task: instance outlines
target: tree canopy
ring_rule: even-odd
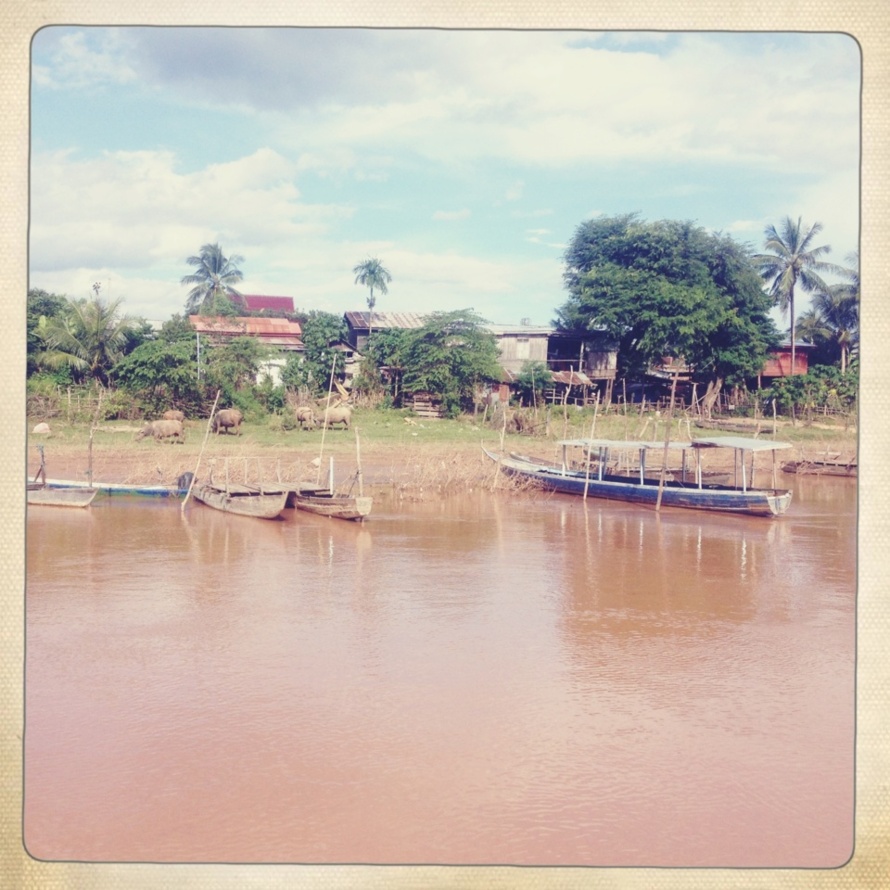
[[[128,347],[136,348],[134,333],[146,327],[142,321],[119,313],[121,300],[106,302],[97,296],[93,299],[66,300],[58,313],[51,316],[40,316],[35,332],[43,344],[43,349],[34,356],[36,363],[49,369],[67,368],[75,381],[91,377],[106,386],[115,363],[125,355]]]
[[[344,366],[344,357],[342,352],[333,346],[346,337],[347,331],[343,317],[319,310],[312,310],[306,316],[301,326],[304,350],[302,354],[293,353],[289,355],[282,375],[282,380],[286,387],[296,389],[305,387],[315,395],[324,394],[328,389],[332,366],[336,361],[335,374],[342,373]]]
[[[406,392],[429,392],[441,395],[446,414],[453,416],[463,408],[472,408],[476,385],[487,379],[497,379],[499,375],[499,352],[494,334],[484,328],[485,320],[469,309],[431,314],[422,327],[409,331],[399,348],[398,355],[403,367],[403,387]]]
[[[28,290],[27,301],[27,320],[26,324],[27,338],[27,372],[29,376],[38,370],[38,357],[45,349],[45,342],[39,333],[41,325],[46,325],[47,320],[63,314],[68,304],[67,299],[63,296],[49,293],[41,289],[33,288]]]
[[[811,307],[797,319],[797,329],[802,339],[814,344],[816,348],[810,359],[812,364],[827,364],[838,362],[842,373],[846,370],[850,354],[857,348],[859,340],[859,300],[860,296],[858,251],[844,258],[851,265],[840,273],[845,280],[841,283],[824,286],[814,292]]]
[[[769,284],[769,292],[783,313],[789,312],[791,322],[790,333],[792,364],[793,368],[795,355],[796,323],[794,303],[797,284],[805,291],[826,291],[828,286],[820,276],[824,274],[842,272],[840,268],[824,261],[823,257],[832,250],[829,245],[817,246],[813,242],[822,229],[822,223],[817,222],[807,228],[800,217],[795,221],[790,217],[786,217],[778,230],[774,225],[768,225],[765,230],[764,253],[753,256],[762,277]]]
[[[231,298],[240,298],[241,294],[233,286],[243,279],[243,274],[237,265],[244,262],[243,257],[236,255],[226,258],[219,243],[202,245],[198,255],[188,257],[186,261],[189,265],[196,267],[196,271],[181,278],[181,284],[193,286],[188,293],[185,310],[187,315],[200,311],[211,311],[215,314],[231,315],[235,313]]]
[[[557,314],[556,325],[574,333],[605,331],[619,343],[619,372],[628,377],[640,376],[649,366],[665,357],[683,358],[690,365],[697,380],[706,383],[715,396],[723,382],[738,383],[759,373],[769,347],[778,342],[778,333],[768,314],[771,302],[745,248],[721,233],[709,233],[690,222],[672,221],[645,222],[635,214],[589,220],[579,226],[566,251],[564,280],[570,295]]]
[[[390,273],[378,258],[370,258],[358,264],[352,269],[355,276],[355,283],[369,288],[369,295],[367,299],[367,305],[371,313],[376,305],[375,288],[384,295],[388,293],[388,284],[393,280]]]

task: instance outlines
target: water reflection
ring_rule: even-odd
[[[479,494],[438,503],[385,506],[361,526],[288,510],[283,521],[263,522],[162,502],[105,499],[82,517],[34,511],[28,517],[25,829],[30,852],[47,858],[199,861],[436,862],[603,865],[838,865],[848,853],[852,806],[852,720],[855,539],[855,501],[839,488],[832,500],[812,499],[777,521],[643,508],[555,496]]]

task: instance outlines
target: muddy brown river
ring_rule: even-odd
[[[854,814],[856,486],[852,480],[784,477],[796,493],[789,514],[774,520],[662,510],[559,496],[470,495],[420,504],[379,499],[369,522],[359,525],[292,512],[275,522],[227,516],[196,504],[182,517],[176,501],[101,497],[86,511],[33,507],[27,521],[24,839],[31,856],[52,861],[376,863],[777,867],[838,867],[852,855]]]

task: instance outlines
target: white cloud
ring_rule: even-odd
[[[614,190],[642,179],[657,182],[656,197],[678,218],[701,218],[705,206],[719,206],[717,227],[758,244],[774,200],[783,213],[823,220],[837,260],[854,247],[858,225],[858,56],[843,39],[817,35],[577,34],[554,32],[409,32],[144,29],[49,29],[35,38],[35,104],[45,88],[68,89],[74,118],[79,91],[121,89],[119,106],[141,114],[143,97],[218,124],[250,146],[235,160],[189,139],[178,152],[157,150],[180,139],[168,128],[140,150],[93,154],[62,118],[34,144],[79,145],[78,151],[36,152],[32,159],[31,284],[80,294],[106,275],[137,305],[182,309],[184,258],[209,241],[246,256],[245,284],[252,291],[294,295],[299,305],[338,311],[364,300],[349,271],[362,256],[383,254],[396,279],[386,300],[405,309],[474,306],[496,322],[526,315],[547,320],[563,298],[559,243],[581,218],[577,201],[598,203],[611,214],[640,208],[614,206]],[[780,186],[763,199],[732,202],[734,175],[749,183],[760,174]],[[494,225],[472,243],[457,240],[484,220]],[[98,135],[117,146],[123,117]],[[718,177],[726,186],[719,205],[706,190]],[[545,219],[551,230],[496,223]],[[466,221],[464,225],[422,227],[429,220]],[[408,182],[424,182],[424,194],[405,194]],[[178,166],[188,151],[189,173]]]
[[[34,45],[50,44],[48,64],[35,64],[33,69],[35,84],[44,88],[68,90],[110,83],[122,84],[134,81],[138,76],[128,59],[132,46],[125,30],[113,29],[98,29],[90,31],[69,31],[65,29],[48,28],[38,34]]]
[[[304,203],[292,179],[293,165],[276,153],[262,148],[250,156],[185,174],[176,171],[173,154],[162,152],[118,152],[80,161],[68,153],[36,154],[32,163],[31,225],[30,239],[33,286],[48,287],[45,283],[69,269],[65,290],[77,290],[83,269],[92,280],[108,269],[113,277],[125,274],[135,282],[150,274],[179,287],[179,279],[188,271],[184,260],[206,243],[219,242],[227,253],[249,254],[251,264],[275,263],[278,257],[313,252],[312,242],[326,235],[337,223],[352,216],[352,207],[334,204],[325,205]],[[174,292],[161,286],[165,295]]]

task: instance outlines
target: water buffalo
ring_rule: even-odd
[[[351,421],[351,408],[344,405],[327,409],[324,413],[324,422],[326,426],[331,427],[336,424],[343,424],[344,428],[348,429]]]
[[[175,420],[181,422],[185,422],[185,416],[183,412],[179,410],[166,410],[162,415],[162,419],[169,420]]]
[[[177,441],[184,443],[184,431],[182,423],[177,420],[155,420],[147,423],[142,430],[136,434],[136,441],[149,436],[153,437],[156,441],[160,441],[164,439],[172,439],[174,443]]]
[[[224,431],[227,435],[229,430],[233,428],[237,435],[241,435],[240,426],[243,420],[243,415],[239,409],[222,409],[213,417],[213,431],[218,434]]]
[[[295,409],[295,418],[301,429],[313,429],[317,424],[317,419],[314,411],[311,406],[300,406]]]

